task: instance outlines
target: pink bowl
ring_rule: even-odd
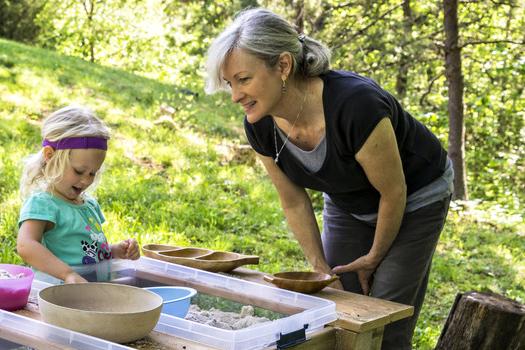
[[[0,270],[4,270],[8,272],[12,275],[24,274],[24,276],[20,278],[8,279],[0,279],[0,309],[11,311],[23,308],[27,303],[34,274],[30,268],[18,265],[8,264],[0,264]]]

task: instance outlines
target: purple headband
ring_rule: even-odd
[[[107,150],[107,139],[99,137],[75,137],[73,138],[67,138],[56,141],[50,141],[46,139],[43,140],[42,145],[43,147],[47,146],[51,146],[55,149],[87,149],[92,148],[96,149]]]

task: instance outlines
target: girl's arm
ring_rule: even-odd
[[[393,127],[389,118],[384,118],[377,125],[356,155],[356,159],[364,170],[369,181],[380,194],[377,223],[373,243],[368,254],[359,258],[347,265],[335,267],[332,271],[339,273],[353,271],[357,273],[362,288],[365,295],[369,293],[369,284],[370,278],[381,261],[386,255],[397,235],[401,224],[406,204],[406,184],[401,160]]]
[[[25,220],[22,224],[19,230],[17,240],[17,249],[18,253],[25,262],[40,271],[62,280],[66,283],[79,283],[87,281],[74,271],[65,263],[58,258],[40,243],[46,227],[50,223],[46,221],[36,220]]]

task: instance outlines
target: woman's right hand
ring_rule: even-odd
[[[82,277],[77,273],[73,271],[72,271],[65,275],[64,282],[65,284],[80,283],[87,283],[88,281]]]
[[[328,286],[335,289],[344,290],[344,288],[340,280],[337,280],[335,281]]]

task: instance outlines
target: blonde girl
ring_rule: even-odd
[[[21,194],[25,201],[20,212],[17,251],[24,261],[40,271],[62,280],[66,283],[87,282],[71,266],[78,265],[94,264],[111,258],[138,259],[140,254],[137,243],[134,239],[128,239],[116,244],[109,245],[101,227],[105,220],[98,202],[86,192],[98,179],[101,168],[105,159],[110,132],[106,125],[87,108],[76,106],[68,106],[54,112],[44,122],[42,128],[42,149],[28,158],[22,176],[20,186]]]

